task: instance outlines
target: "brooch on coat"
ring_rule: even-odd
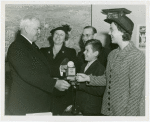
[[[50,54],[50,51],[47,52]]]
[[[61,52],[64,53],[64,51]]]

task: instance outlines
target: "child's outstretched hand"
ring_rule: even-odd
[[[90,77],[88,75],[81,73],[77,73],[76,79],[79,83],[80,82],[90,81]]]

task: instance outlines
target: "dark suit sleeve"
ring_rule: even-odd
[[[97,86],[99,87],[95,86],[87,86],[86,83],[81,83],[79,86],[79,90],[86,92],[93,95],[102,97],[104,93],[105,89],[105,86],[99,86],[101,87]]]
[[[60,69],[60,64],[58,65],[51,65],[50,63],[50,66],[52,70],[51,72],[52,76],[53,77],[57,77],[57,79],[60,75],[60,72],[59,67]]]
[[[48,52],[47,48],[40,48],[40,52],[47,58],[47,52]]]
[[[75,67],[77,63],[76,64],[77,60],[76,53],[75,49],[71,49],[70,52],[70,60],[74,62],[75,63]]]
[[[56,80],[52,79],[50,76],[49,70],[48,69],[41,61],[41,60],[30,54],[26,52],[20,48],[10,48],[10,50],[8,54],[8,59],[10,64],[13,68],[15,71],[23,81],[31,85],[44,91],[50,92],[50,94],[53,90],[54,86],[56,82]]]
[[[87,83],[80,83],[79,88],[79,90],[81,90],[88,93],[93,95],[100,96],[102,97],[104,93],[105,89],[105,86],[90,86],[85,84]],[[100,76],[104,74],[105,68],[103,67],[98,67],[96,71],[95,70],[96,74],[94,75],[99,75]]]
[[[45,49],[45,48],[40,48],[40,50],[44,55]]]
[[[83,53],[81,52],[79,52],[77,56],[76,63],[77,64],[76,69],[77,67],[77,73],[79,73],[81,69],[81,66],[85,63],[84,60]]]
[[[107,58],[110,52],[110,49],[106,48],[103,47],[98,59],[99,59],[100,63],[106,68],[107,64]]]

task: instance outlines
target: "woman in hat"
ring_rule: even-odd
[[[82,82],[86,81],[88,86],[106,86],[106,89],[103,97],[102,110],[101,109],[102,114],[109,116],[139,116],[140,114],[140,103],[142,98],[142,94],[144,90],[145,78],[145,57],[143,53],[143,52],[136,48],[134,44],[131,40],[132,33],[134,25],[134,23],[126,16],[119,16],[121,17],[116,16],[116,13],[112,14],[114,12],[110,12],[112,16],[107,17],[104,21],[110,24],[110,28],[109,35],[111,36],[112,42],[113,43],[118,44],[118,48],[110,52],[108,56],[108,61],[105,74],[101,76],[97,76],[81,74],[77,74],[77,81]],[[95,94],[93,93],[90,91],[91,94]]]
[[[71,30],[70,26],[68,25],[63,25],[61,26],[56,28],[50,31],[51,35],[51,37],[49,39],[50,47],[42,48],[40,49],[43,54],[44,54],[48,61],[52,69],[52,74],[51,72],[52,77],[57,78],[63,78],[63,72],[60,71],[67,69],[66,68],[67,60],[69,61],[73,61],[75,64],[76,57],[76,53],[75,49],[70,48],[65,46],[65,41],[67,41],[69,37],[69,33]],[[66,106],[67,106],[72,103],[71,91],[70,89],[66,91],[62,92],[57,90],[58,89],[54,89],[54,92],[53,92],[55,96],[53,102],[54,104],[52,105],[53,107],[52,111],[54,115],[62,114],[62,113]],[[63,60],[68,59],[65,61]],[[63,61],[63,65],[60,64],[62,64]],[[60,66],[61,65],[61,68]]]

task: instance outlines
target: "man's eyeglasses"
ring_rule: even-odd
[[[94,34],[84,34],[86,35],[82,34],[82,37],[90,37],[92,35]]]

